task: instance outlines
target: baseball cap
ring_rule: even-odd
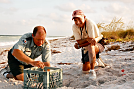
[[[72,19],[72,21],[74,17],[81,17],[85,16],[82,10],[75,10],[74,12],[73,10]]]

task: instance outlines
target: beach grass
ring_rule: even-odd
[[[100,30],[102,30],[101,34],[105,37],[103,38],[107,38],[109,40],[107,41],[114,42],[119,42],[130,41],[134,41],[134,26],[130,25],[129,26],[125,26],[124,23],[121,18],[119,19],[113,18],[113,19],[110,24],[105,25],[105,23],[98,23],[97,25]]]
[[[121,30],[113,31],[107,32],[109,31],[104,31],[102,32],[103,36],[109,40],[111,42],[119,42],[130,41],[134,41],[134,29],[129,29],[125,30]]]

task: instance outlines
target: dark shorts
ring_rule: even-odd
[[[89,60],[88,51],[84,54],[83,55],[81,60],[84,65],[86,63],[84,62],[89,62]],[[99,50],[99,51],[100,52],[96,54],[96,58],[99,58],[99,54],[100,53],[104,50],[104,46],[103,46],[99,43],[95,44],[98,46]]]
[[[13,75],[15,77],[20,74],[22,74],[24,69],[27,68],[34,67],[31,65],[25,65],[21,63],[11,54],[11,49],[8,53],[8,62],[11,72]]]

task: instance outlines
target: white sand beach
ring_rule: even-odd
[[[95,70],[97,75],[97,79],[95,80],[89,80],[89,75],[87,74],[83,74],[82,71],[81,54],[81,50],[79,50],[75,49],[73,45],[74,45],[75,41],[70,39],[69,37],[65,37],[67,38],[63,38],[55,39],[50,41],[52,50],[52,58],[51,63],[52,67],[56,67],[64,69],[63,70],[63,87],[57,89],[134,89],[134,42],[127,42],[119,43],[121,42],[111,43],[107,45],[106,45],[105,49],[100,55],[104,62],[110,65],[110,67],[103,68],[99,67],[97,68],[96,66]],[[8,79],[4,78],[4,76],[0,74],[0,89],[23,89],[23,83],[24,82],[13,79]],[[9,47],[4,47],[0,48],[0,70],[6,66],[7,64],[7,53],[11,46]]]

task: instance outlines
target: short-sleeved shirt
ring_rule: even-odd
[[[33,59],[33,60],[41,55],[42,55],[42,60],[43,62],[47,62],[51,60],[51,51],[50,44],[46,39],[44,43],[45,44],[43,44],[40,46],[35,45],[32,37],[32,33],[27,33],[26,35],[25,33],[13,47],[11,53],[12,53],[14,49],[18,49],[22,51],[23,53],[32,59]],[[23,64],[26,64],[27,66],[27,64],[19,60],[17,61],[19,61]]]
[[[82,37],[81,34],[80,27],[79,27],[75,24],[74,23],[72,27],[74,38],[75,36],[75,40],[79,40],[84,39],[88,37],[95,38],[101,35],[101,34],[97,26],[94,21],[90,20],[86,18],[85,20],[86,22],[86,28],[85,30],[85,25],[82,31]],[[85,48],[84,53],[88,52],[87,51],[87,47],[83,47]]]

